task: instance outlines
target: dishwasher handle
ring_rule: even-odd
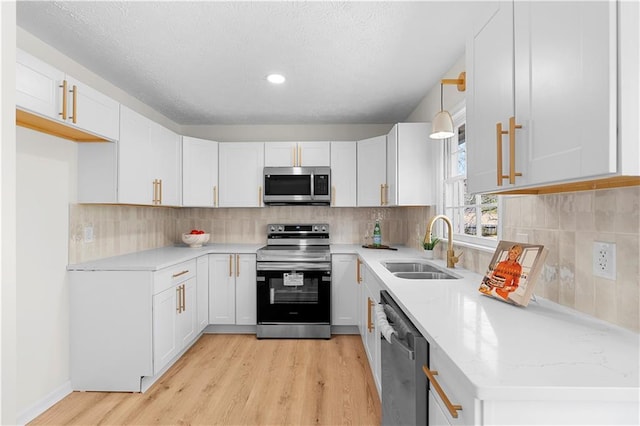
[[[396,344],[406,353],[408,360],[415,360],[415,351],[399,338],[399,334],[389,323],[386,312],[388,312],[390,308],[395,315],[395,312],[389,305],[376,304],[376,319],[378,327],[383,337],[391,344]],[[411,333],[404,333],[405,336]]]

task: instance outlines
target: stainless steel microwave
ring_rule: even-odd
[[[331,200],[331,179],[329,167],[264,167],[263,203],[270,205],[285,205],[296,204],[319,205],[329,205]]]

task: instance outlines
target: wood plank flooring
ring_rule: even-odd
[[[381,406],[360,337],[356,335],[338,335],[329,340],[257,340],[254,335],[208,335],[201,337],[179,361],[144,394],[126,393],[74,392],[34,420],[30,425],[330,425],[379,425],[381,420]]]

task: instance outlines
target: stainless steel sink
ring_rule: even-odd
[[[422,280],[429,279],[460,279],[456,275],[424,261],[419,261],[395,261],[381,262],[384,267],[399,278],[406,279],[418,279]]]
[[[458,279],[458,277],[447,273],[441,272],[397,272],[393,274],[399,278],[408,279]]]

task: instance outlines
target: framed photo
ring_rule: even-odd
[[[509,241],[500,241],[493,256],[490,264],[480,286],[479,291],[484,294],[520,306],[527,306],[532,295],[536,280],[542,269],[548,250],[542,245],[527,244]]]

